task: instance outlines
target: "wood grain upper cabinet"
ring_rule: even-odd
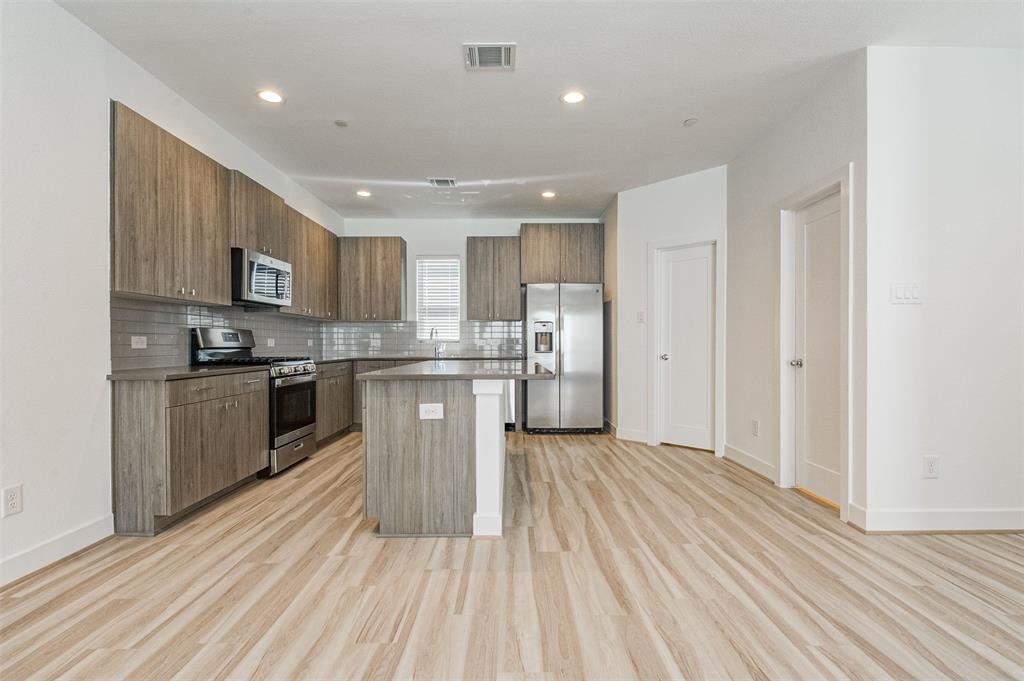
[[[520,239],[516,237],[467,237],[467,317],[471,320],[521,320],[520,270]]]
[[[603,283],[603,225],[592,223],[561,224],[561,281],[568,283]]]
[[[603,225],[598,223],[569,223],[565,224],[523,224],[521,228],[521,273],[522,283],[603,283]]]
[[[256,251],[290,263],[290,227],[287,223],[284,200],[280,197],[239,171],[233,169],[230,173],[230,207],[231,241],[232,246]]]
[[[521,282],[525,284],[538,283],[552,283],[561,281],[561,224],[522,224],[520,233],[521,247]]]
[[[292,293],[292,305],[280,309],[285,313],[333,320],[337,315],[337,255],[335,243],[336,235],[287,205],[284,208],[290,235],[289,250],[293,274]]]
[[[224,305],[231,303],[228,209],[230,175],[226,168],[116,101],[112,106],[113,127],[112,176],[112,291]]]
[[[338,253],[336,245],[337,236],[327,228],[320,227],[318,234],[318,259],[320,264],[321,276],[318,289],[320,317],[330,319],[336,319],[338,312]]]
[[[399,237],[339,237],[338,242],[338,257],[336,265],[338,273],[338,297],[339,319],[347,321],[383,321],[404,319],[406,310],[406,241]]]

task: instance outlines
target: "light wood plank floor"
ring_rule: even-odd
[[[355,433],[336,442],[291,473],[241,489],[236,495],[154,539],[115,538],[0,592],[0,678],[356,679],[729,678],[749,679],[1024,678],[1024,537],[1019,535],[865,536],[840,523],[832,511],[701,452],[618,442],[607,436],[510,436],[505,539],[378,540],[361,516],[361,438]]]

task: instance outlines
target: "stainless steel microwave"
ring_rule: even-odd
[[[290,306],[292,302],[292,289],[293,277],[291,264],[251,250],[236,248],[231,248],[232,298],[236,303],[278,306]]]

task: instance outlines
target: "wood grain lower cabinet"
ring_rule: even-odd
[[[353,378],[352,373],[319,379],[317,383],[317,411],[316,440],[323,440],[333,436],[352,425],[353,421],[352,409],[353,401]]]
[[[363,416],[365,385],[364,381],[355,380],[353,384],[353,424],[361,424],[363,421]],[[355,362],[354,367],[354,375],[387,368],[392,368],[396,366],[398,362],[391,360],[360,360]]]
[[[115,381],[113,385],[113,497],[115,533],[131,535],[153,535],[175,520],[183,512],[267,467],[269,460],[269,409],[266,372],[252,372],[227,376],[177,381]],[[223,391],[225,386],[236,386],[237,394],[219,395],[213,399],[182,401],[187,396]],[[231,382],[210,383],[230,378]]]

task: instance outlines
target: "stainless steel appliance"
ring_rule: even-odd
[[[309,357],[271,357],[254,355],[255,340],[251,330],[219,328],[193,328],[191,336],[191,361],[193,365],[216,366],[241,366],[266,367],[270,375],[269,413],[270,453],[267,472],[273,475],[312,454],[316,449],[315,433],[316,421],[316,367]]]
[[[525,286],[524,344],[528,362],[540,363],[556,374],[556,380],[524,382],[525,403],[524,426],[527,431],[569,430],[574,431],[600,431],[603,427],[603,287],[599,284],[531,284]]]
[[[288,263],[254,251],[240,248],[231,248],[232,298],[235,302],[252,305],[289,306],[292,302],[292,266]]]

